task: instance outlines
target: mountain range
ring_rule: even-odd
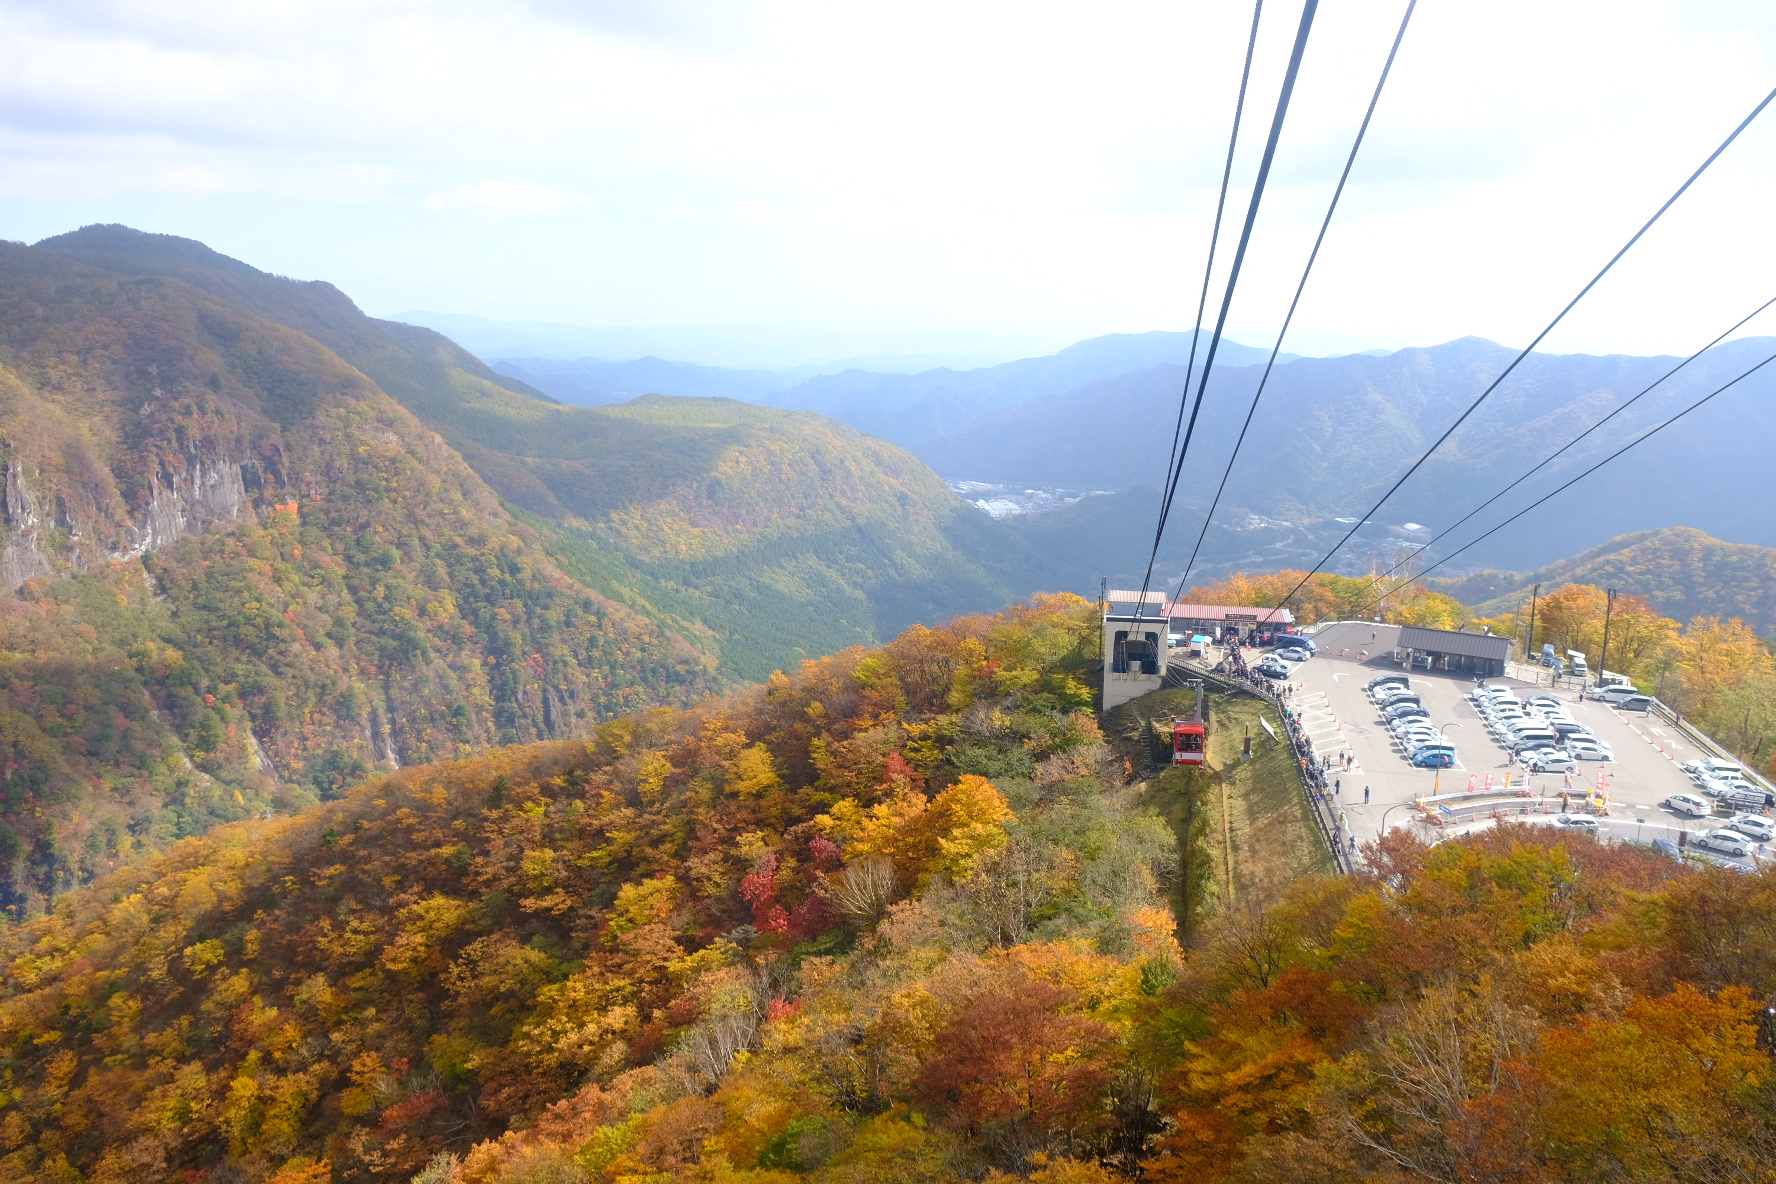
[[[1186,381],[1189,334],[1149,333],[1094,337],[1051,355],[963,371],[937,369],[911,374],[851,370],[786,382],[787,375],[696,367],[649,358],[628,362],[499,362],[505,373],[569,401],[603,402],[642,392],[714,394],[815,411],[907,448],[944,477],[1021,487],[1114,491],[1160,484]],[[1347,528],[1336,519],[1360,516],[1502,371],[1516,351],[1481,338],[1466,338],[1435,346],[1328,358],[1290,358],[1273,369],[1198,561],[1210,576],[1267,558],[1292,564],[1319,557]],[[1604,536],[1685,524],[1749,544],[1776,545],[1776,521],[1739,493],[1739,473],[1752,470],[1775,423],[1768,408],[1772,377],[1756,373],[1599,474],[1464,553],[1454,570],[1546,564]],[[1677,358],[1536,354],[1525,360],[1384,507],[1338,564],[1354,573],[1396,543],[1452,524],[1673,368]],[[1727,342],[1686,367],[1451,536],[1460,544],[1594,464],[1643,431],[1726,384],[1770,354],[1776,339]],[[1180,575],[1263,371],[1260,351],[1224,342],[1195,431],[1178,496],[1184,505],[1161,550],[1167,576]]]

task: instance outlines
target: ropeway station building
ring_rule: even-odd
[[[1168,658],[1170,636],[1200,634],[1219,640],[1231,629],[1244,639],[1256,634],[1264,638],[1294,629],[1295,619],[1288,609],[1241,606],[1219,606],[1168,602],[1161,592],[1108,591],[1104,621],[1104,662],[1103,707],[1104,711],[1162,687]]]

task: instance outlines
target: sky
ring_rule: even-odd
[[[273,273],[330,280],[377,316],[414,309],[589,326],[755,326],[846,341],[847,348],[947,352],[997,359],[1044,352],[1099,333],[1190,327],[1251,7],[1224,1],[1078,3],[903,0],[894,6],[755,0],[0,0],[0,237],[30,241],[99,221],[188,236]],[[1285,349],[1312,355],[1429,344],[1471,334],[1524,345],[1776,83],[1776,6],[1763,1],[1422,0]],[[1776,291],[1776,103],[1544,344],[1553,352],[1689,353]],[[1321,5],[1227,328],[1234,340],[1267,345],[1274,336],[1406,0],[1329,0]],[[1266,5],[1228,218],[1237,230],[1302,4],[1274,0]]]

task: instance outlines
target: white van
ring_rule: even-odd
[[[1672,795],[1665,799],[1663,804],[1674,811],[1697,817],[1707,817],[1713,813],[1713,805],[1694,795],[1680,793]]]

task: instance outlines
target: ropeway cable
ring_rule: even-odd
[[[1165,512],[1164,491],[1170,485],[1174,466],[1179,463],[1178,446],[1182,432],[1189,387],[1191,382],[1223,219],[1254,55],[1256,39],[1260,26],[1263,0],[1255,0],[1254,9],[1236,102],[1229,142],[1211,233],[1186,370],[1184,393],[1181,397],[1172,441],[1168,450],[1168,466],[1162,485],[1161,515]]]
[[[1771,355],[1656,426],[1647,431],[1586,470],[1444,557],[1417,575],[1400,580],[1377,597],[1376,604],[1380,603],[1395,592],[1439,567],[1549,500],[1724,392],[1776,360],[1776,353]]]
[[[1211,522],[1249,429],[1323,243],[1416,6],[1417,0],[1409,0],[1406,9],[1363,118],[1290,305],[1254,395],[1220,482],[1179,583],[1178,596],[1183,594]]]
[[[1772,89],[1742,121],[1604,266],[1482,392],[1456,420],[1411,466],[1321,559],[1302,578],[1279,603],[1285,605],[1354,535],[1466,420],[1564,318],[1604,277],[1625,254],[1631,249],[1776,97],[1776,89]]]
[[[1278,101],[1226,286],[1182,442],[1164,496],[1151,552],[1136,608],[1136,622],[1142,616],[1158,550],[1203,400],[1203,396],[1219,345],[1274,157],[1319,1],[1305,0],[1294,44],[1279,94]]]
[[[1754,318],[1776,303],[1773,297],[1704,346],[1677,364],[1635,395],[1465,515],[1418,549],[1411,552],[1386,571],[1371,577],[1369,583],[1357,593],[1364,596],[1379,581],[1387,579],[1397,571],[1425,553],[1438,541],[1455,530],[1632,406],[1641,399]]]

